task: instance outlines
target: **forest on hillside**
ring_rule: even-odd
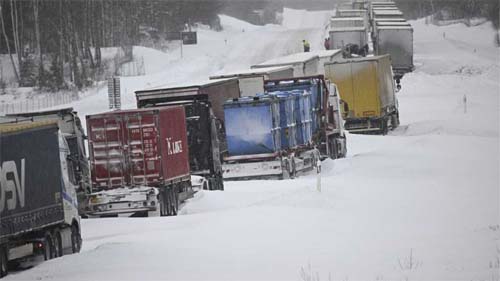
[[[484,18],[492,22],[495,28],[499,29],[499,5],[500,1],[496,0],[414,0],[395,0],[398,7],[404,14],[407,20],[420,18],[432,15],[438,20],[470,19],[479,17]]]
[[[221,1],[186,1],[178,0],[174,1],[152,0],[145,1],[123,0],[0,0],[0,54],[9,54],[17,82],[19,86],[34,86],[56,90],[69,87],[83,88],[93,81],[103,79],[105,67],[102,62],[101,49],[105,47],[121,47],[125,53],[131,52],[132,46],[138,45],[145,39],[158,38],[167,33],[181,31],[192,23],[203,23],[220,30],[218,15],[222,7]]]

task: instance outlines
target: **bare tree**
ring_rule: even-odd
[[[7,48],[10,58],[13,68],[17,81],[18,83],[19,81],[19,76],[14,59],[13,58],[10,48],[10,46],[8,38],[5,27],[5,23],[4,19],[3,14],[2,2],[0,0],[0,21],[2,25],[2,32],[4,39],[5,39]]]

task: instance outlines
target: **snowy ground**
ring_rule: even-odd
[[[414,25],[416,71],[403,79],[403,91],[398,93],[402,126],[387,136],[368,136],[348,135],[349,156],[345,159],[323,162],[322,192],[316,191],[316,175],[303,176],[295,180],[228,182],[224,192],[200,192],[184,206],[180,216],[142,219],[104,219],[83,221],[84,248],[82,253],[52,260],[25,271],[8,276],[5,280],[311,280],[305,277],[318,276],[320,280],[499,280],[500,259],[499,184],[499,49],[492,46],[493,30],[486,24],[470,29],[460,24],[443,27],[428,26],[417,20]],[[183,60],[151,50],[142,50],[151,59],[157,58],[156,73],[141,77],[124,79],[127,90],[126,107],[134,107],[132,90],[189,78],[204,78],[217,70],[244,67],[299,48],[304,35],[319,48],[323,34],[322,26],[325,13],[287,12],[302,19],[303,24],[292,24],[285,12],[285,26],[255,27],[227,17],[222,20],[227,30],[222,33],[200,32],[200,46],[188,46]],[[99,94],[75,104],[81,115],[106,110],[106,94]],[[463,99],[467,98],[467,109],[465,114]]]

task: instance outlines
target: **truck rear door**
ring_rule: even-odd
[[[359,118],[366,117],[375,117],[380,115],[380,105],[378,93],[377,68],[376,62],[370,61],[361,62],[351,63],[351,68],[353,80],[352,86],[354,94],[353,99],[353,108],[350,104],[350,109],[354,109],[355,117]]]
[[[111,188],[124,186],[128,182],[126,169],[127,165],[124,151],[125,141],[121,117],[117,115],[113,116],[105,116],[87,119],[88,127],[89,147],[91,158],[92,179],[95,187],[100,188]]]
[[[124,154],[126,158],[128,173],[130,180],[129,184],[133,186],[143,185],[146,186],[155,186],[159,181],[161,165],[158,148],[157,114],[153,112],[141,112],[123,116],[123,128],[126,133],[127,143],[127,150]]]
[[[96,117],[88,120],[89,128],[89,144],[92,163],[92,176],[95,187],[108,188],[112,188],[143,185],[148,186],[158,184],[160,175],[161,166],[158,149],[157,115],[152,112],[130,112]]]

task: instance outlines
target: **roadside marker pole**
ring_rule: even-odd
[[[464,114],[468,113],[467,112],[467,98],[465,93],[463,98],[464,110]]]
[[[316,183],[318,192],[321,192],[321,162],[319,158],[317,161],[317,181]]]

